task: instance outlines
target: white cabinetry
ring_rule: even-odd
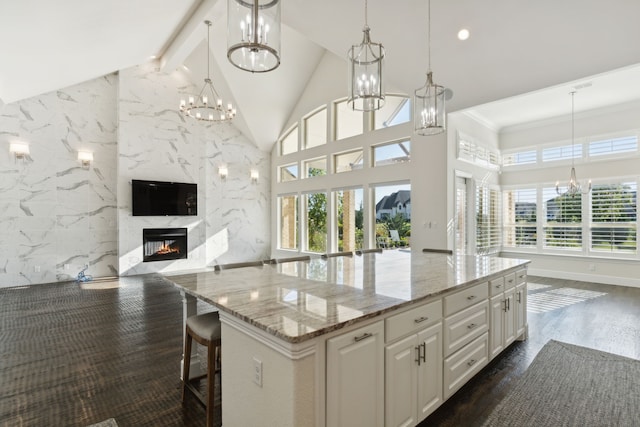
[[[327,340],[327,344],[326,425],[350,427],[356,426],[371,427],[384,425],[384,321],[379,321],[372,324]]]
[[[389,341],[406,334],[410,335],[394,343],[387,345],[385,352],[385,426],[414,426],[436,409],[442,402],[442,302],[438,300],[390,317],[386,321],[386,335]]]
[[[444,399],[448,398],[486,365],[488,358],[489,339],[488,335],[490,314],[488,298],[489,292],[488,283],[485,282],[448,296],[444,296],[445,309],[443,353],[445,357],[443,368]]]
[[[491,309],[490,336],[490,360],[499,354],[518,337],[522,335],[526,328],[526,274],[524,269],[489,282],[490,294],[491,294],[490,305]]]

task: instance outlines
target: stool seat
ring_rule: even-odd
[[[187,325],[195,335],[210,341],[221,339],[221,328],[218,311],[204,314],[192,316],[187,319]]]

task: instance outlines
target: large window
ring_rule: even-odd
[[[567,195],[569,194],[558,195],[555,187],[545,187],[543,190],[543,201],[545,208],[544,241],[544,247],[556,249],[575,250],[582,250],[582,195],[579,193],[575,195]]]
[[[297,163],[285,165],[279,167],[279,182],[285,182],[297,180],[299,176]]]
[[[279,221],[279,247],[283,249],[298,249],[298,241],[297,237],[298,233],[298,197],[294,195],[278,197]]]
[[[337,220],[336,237],[338,251],[352,251],[364,248],[363,241],[364,236],[363,227],[364,214],[363,199],[363,191],[360,187],[359,189],[348,189],[335,191],[334,194]]]
[[[591,195],[591,224],[590,228],[591,240],[591,250],[596,251],[636,253],[637,247],[636,241],[637,235],[637,184],[633,182],[616,184],[594,185]]]
[[[638,138],[635,136],[628,136],[595,141],[589,142],[589,156],[591,157],[607,155],[612,155],[625,153],[636,152],[638,148]]]
[[[306,204],[306,208],[305,212],[307,233],[306,234],[306,250],[310,252],[323,253],[327,251],[327,194],[323,192],[318,192],[314,193],[310,193],[305,196]]]
[[[389,143],[381,144],[373,147],[373,165],[374,167],[410,161],[410,139]]]
[[[382,108],[374,112],[375,117],[374,124],[374,129],[376,130],[396,125],[407,122],[411,119],[411,103],[409,98],[402,96],[385,95],[385,103]]]
[[[375,230],[376,246],[384,249],[394,247],[408,246],[411,233],[411,188],[409,184],[403,184],[401,185],[388,185],[375,187],[374,195],[376,228]]]
[[[549,147],[542,150],[542,161],[545,162],[563,160],[568,160],[582,157],[582,144],[575,144],[573,145],[569,145]]]
[[[503,246],[508,247],[535,247],[537,243],[537,192],[536,188],[525,188],[523,189],[509,190],[503,192]]]
[[[273,159],[273,195],[278,198],[278,208],[274,247],[274,256],[283,256],[277,250],[294,249],[300,252],[323,253],[337,251],[352,251],[374,247],[393,248],[409,246],[411,207],[409,179],[412,170],[407,167],[374,167],[411,161],[411,100],[408,96],[387,95],[385,107],[378,111],[365,113],[351,110],[343,98],[314,109],[301,117],[297,125],[289,128],[279,140],[279,149]],[[297,194],[297,219],[286,209],[292,206],[287,197],[291,194]],[[376,205],[385,196],[383,205]]]
[[[346,100],[335,103],[335,139],[339,140],[362,134],[364,130],[364,125],[363,112],[359,111],[355,111],[349,108],[347,101]]]
[[[298,126],[296,125],[281,139],[280,143],[280,147],[281,155],[285,155],[299,151],[298,150]]]
[[[496,188],[485,186],[476,186],[476,252],[479,254],[491,254],[499,252],[501,243],[500,220],[500,191]]]
[[[322,145],[327,142],[327,112],[325,107],[309,116],[304,121],[305,125],[304,127],[305,131],[304,146],[306,148],[310,148]]]

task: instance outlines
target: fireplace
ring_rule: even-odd
[[[162,261],[187,258],[187,228],[164,228],[160,229],[143,229],[143,251],[144,253],[143,262]]]

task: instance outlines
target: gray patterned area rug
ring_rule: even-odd
[[[640,425],[640,361],[586,348],[551,340],[542,349],[514,388],[497,406],[483,425],[487,427],[528,426],[535,427],[584,426],[611,426],[619,427]]]
[[[114,418],[111,418],[104,421],[95,424],[91,424],[90,426],[87,427],[118,427],[118,426]]]

